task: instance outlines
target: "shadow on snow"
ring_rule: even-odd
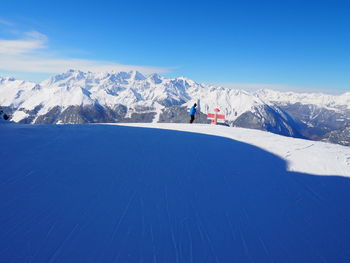
[[[221,137],[167,130],[112,126],[27,126],[7,125],[1,128],[2,140],[0,151],[1,166],[0,173],[0,262],[222,262],[350,262],[350,179],[339,177],[316,176],[286,171],[286,161],[256,147]]]

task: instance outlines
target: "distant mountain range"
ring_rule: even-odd
[[[208,123],[206,114],[217,107],[226,115],[226,125],[264,130],[287,136],[327,141],[344,145],[350,145],[350,92],[337,96],[322,94],[283,92],[268,90],[262,90],[252,93],[241,90],[232,89],[196,83],[195,81],[183,77],[173,78],[165,78],[156,74],[145,76],[136,71],[126,72],[95,73],[70,70],[65,73],[54,76],[38,84],[9,78],[0,78],[0,108],[10,116],[12,121],[23,123],[43,124],[121,122],[188,122],[188,109],[195,101],[199,105],[199,109],[196,121],[202,123]]]

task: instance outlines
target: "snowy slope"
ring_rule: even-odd
[[[32,82],[28,82],[20,80],[17,80],[13,78],[1,78],[0,76],[0,105],[3,106],[7,106],[11,105],[16,108],[17,108],[35,93],[35,89],[38,88],[38,85]]]
[[[200,133],[224,137],[250,144],[272,153],[287,161],[289,171],[301,172],[318,175],[336,175],[350,177],[350,148],[344,146],[321,142],[293,138],[282,136],[267,132],[244,128],[219,126],[200,124],[156,124],[136,123],[134,124],[117,124],[138,127],[157,128],[174,130]]]
[[[26,125],[10,124],[0,126],[0,133],[3,138],[0,149],[0,262],[22,263],[27,262],[45,263],[50,262],[165,262],[169,263],[190,262],[241,262],[309,262],[350,262],[350,209],[350,179],[337,176],[316,176],[308,174],[286,171],[286,162],[279,157],[257,147],[224,137],[226,130],[222,127],[194,125],[181,125],[173,128],[192,132],[111,125]],[[233,129],[233,135],[245,139],[253,135],[268,140],[265,145],[276,149],[276,142],[259,132],[249,134],[243,129]],[[291,140],[284,142],[275,135],[271,135],[278,142],[289,147],[295,143],[305,146],[302,141]],[[328,155],[327,144],[319,144],[318,148]],[[301,149],[293,153],[306,157],[306,149]],[[195,131],[215,134],[220,136],[201,134]]]

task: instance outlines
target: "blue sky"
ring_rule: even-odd
[[[38,81],[71,68],[96,71],[136,69],[144,73],[157,72],[169,77],[185,76],[200,82],[236,87],[256,88],[269,86],[282,89],[298,89],[306,91],[323,90],[333,92],[350,90],[350,1],[262,1],[249,0],[241,1],[108,1],[103,0],[91,2],[67,1],[34,1],[2,0],[0,15],[0,75],[8,75]]]

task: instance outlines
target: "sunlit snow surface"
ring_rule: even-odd
[[[154,128],[166,129],[193,132],[205,134],[225,137],[253,145],[277,155],[287,161],[287,170],[318,175],[337,175],[350,177],[350,147],[322,142],[317,142],[308,140],[286,137],[263,131],[234,127],[216,126],[204,124],[198,124],[192,125],[188,124],[166,123],[149,124],[147,123],[137,123],[133,124],[124,124],[128,126]]]
[[[350,262],[350,178],[335,176],[319,176],[287,171],[286,161],[271,153],[254,146],[224,137],[170,130],[110,125],[55,125],[0,125],[1,140],[0,153],[0,262],[245,262]],[[201,125],[183,126],[183,130],[205,129]],[[207,130],[212,128],[223,131],[226,127],[205,126]],[[289,139],[291,148],[295,139]]]

